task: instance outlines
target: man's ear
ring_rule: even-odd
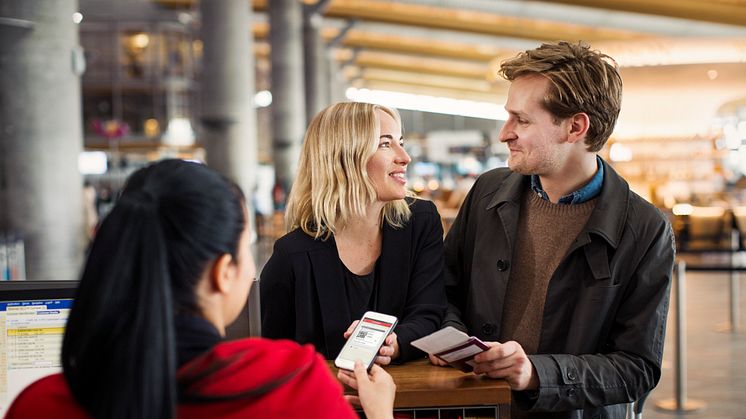
[[[590,119],[586,113],[577,113],[569,118],[568,133],[568,142],[573,143],[580,141],[584,141],[587,133],[590,126]]]
[[[230,290],[235,267],[233,263],[233,257],[227,253],[220,256],[214,263],[211,271],[210,278],[213,289],[222,293],[226,293]]]

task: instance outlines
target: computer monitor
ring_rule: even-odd
[[[28,385],[40,378],[61,371],[61,348],[65,324],[75,295],[78,281],[28,281],[0,281],[0,417],[4,417],[14,398]]]

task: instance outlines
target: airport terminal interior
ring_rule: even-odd
[[[408,154],[407,185],[417,196],[436,202],[446,234],[475,178],[487,170],[506,166],[509,151],[497,136],[508,115],[504,108],[510,83],[498,77],[500,62],[548,41],[582,41],[616,59],[624,85],[622,107],[616,128],[599,155],[627,180],[633,190],[668,216],[676,237],[677,258],[660,383],[643,404],[643,418],[746,418],[746,322],[743,311],[746,294],[738,273],[746,271],[746,0],[0,0],[0,280],[77,280],[86,249],[99,223],[113,206],[128,174],[153,161],[167,157],[201,161],[234,179],[245,190],[253,208],[254,248],[259,271],[270,255],[275,240],[286,233],[283,217],[306,126],[313,116],[328,105],[340,101],[373,102],[399,110]],[[259,298],[255,288],[240,320],[229,332],[233,338],[260,334]]]

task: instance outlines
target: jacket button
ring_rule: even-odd
[[[570,371],[567,373],[567,377],[568,379],[573,381],[576,380],[577,377],[574,371]]]
[[[504,259],[499,259],[497,262],[497,270],[501,272],[504,271],[506,271],[509,267],[509,261],[503,260]]]
[[[567,396],[570,398],[574,398],[576,395],[576,390],[573,388],[571,388],[567,390]]]
[[[490,323],[484,323],[481,328],[483,334],[486,335],[492,335],[495,333],[495,329],[496,329],[495,325]]]

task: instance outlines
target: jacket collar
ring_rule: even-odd
[[[603,184],[595,207],[585,227],[579,235],[580,245],[590,242],[590,233],[594,233],[602,237],[614,248],[618,246],[626,220],[630,196],[629,184],[607,163],[602,158],[603,168]],[[522,195],[530,185],[530,177],[512,172],[498,185],[495,185],[494,190],[487,193],[495,193],[485,209],[499,208],[506,203],[513,203],[519,208]]]
[[[319,299],[319,306],[324,308],[321,312],[321,319],[323,326],[327,356],[331,355],[336,356],[344,343],[344,339],[339,330],[345,330],[351,324],[352,320],[348,305],[345,303],[346,299],[344,279],[342,263],[338,253],[335,238],[331,236],[325,240],[317,239],[313,241],[318,247],[311,251],[320,251],[326,253],[326,257],[310,257],[317,294]]]

